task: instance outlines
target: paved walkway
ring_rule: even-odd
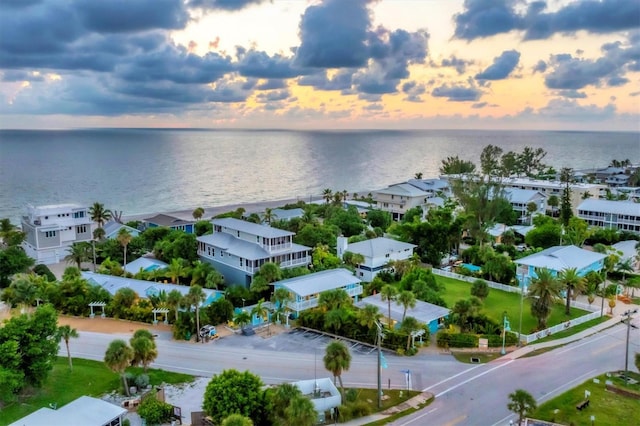
[[[422,392],[422,393],[396,406],[388,408],[385,411],[356,419],[343,423],[339,423],[340,425],[353,426],[365,425],[377,421],[382,420],[396,413],[412,408],[417,409],[428,400],[432,398],[433,394],[426,392]]]

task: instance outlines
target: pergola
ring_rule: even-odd
[[[103,301],[95,301],[88,304],[88,305],[91,309],[91,311],[90,318],[94,318],[95,316],[93,309],[95,307],[100,307],[101,309],[101,318],[105,318],[105,314],[104,309],[107,303]]]
[[[156,308],[152,310],[152,312],[154,316],[153,324],[155,325],[158,323],[157,318],[157,314],[162,314],[164,315],[164,319],[163,324],[168,324],[167,314],[170,310],[167,308]]]

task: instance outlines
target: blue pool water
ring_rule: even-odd
[[[471,271],[472,272],[477,272],[481,270],[481,267],[472,264],[466,263],[462,263],[460,266],[465,268]]]

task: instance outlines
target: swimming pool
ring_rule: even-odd
[[[481,270],[481,267],[471,264],[467,263],[463,263],[459,266],[462,267],[463,267],[471,271],[472,272],[477,272]]]

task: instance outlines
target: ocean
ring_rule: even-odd
[[[466,130],[388,131],[191,130],[149,129],[83,129],[74,130],[0,130],[0,218],[11,218],[17,225],[27,203],[38,205],[68,203],[90,204],[97,201],[114,210],[122,210],[125,216],[168,211],[295,198],[308,200],[311,195],[318,196],[325,188],[363,194],[413,177],[415,173],[422,172],[425,178],[437,177],[442,158],[455,155],[478,163],[480,151],[488,144],[500,146],[505,151],[520,151],[526,146],[543,149],[548,153],[544,162],[556,168],[590,169],[607,166],[612,159],[627,159],[640,163],[640,133],[544,131],[470,131]]]

